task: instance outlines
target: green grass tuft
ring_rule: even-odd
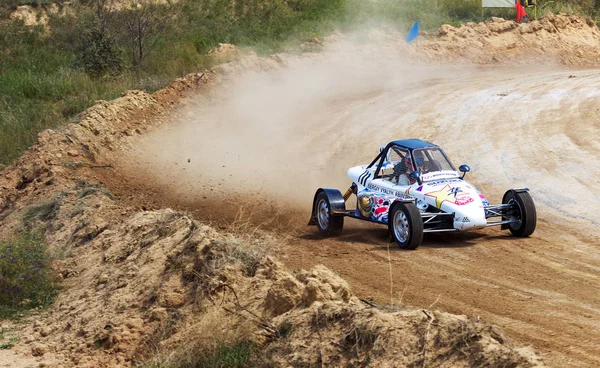
[[[15,334],[13,329],[4,328],[0,328],[0,350],[9,349],[13,347],[19,340],[18,336]]]
[[[213,352],[207,358],[200,361],[196,366],[204,368],[214,368],[218,367],[229,368],[242,368],[247,366],[251,359],[256,347],[252,342],[246,341],[239,341],[230,346],[219,344]]]
[[[182,353],[171,356],[167,359],[162,361],[154,361],[141,366],[145,368],[243,368],[264,366],[261,359],[259,347],[251,341],[247,340],[241,340],[230,344],[225,344],[221,342],[216,343],[214,347],[208,350],[196,349],[189,349]]]

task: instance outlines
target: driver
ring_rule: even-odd
[[[398,185],[406,186],[412,184],[415,180],[410,178],[410,174],[414,169],[412,162],[408,153],[407,153],[402,160],[402,161],[397,164],[394,168],[394,175],[393,177]]]
[[[403,162],[403,167],[405,170],[405,172],[409,174],[410,172],[414,171],[414,167],[413,167],[411,159],[409,154],[407,154],[404,158],[402,164]]]
[[[414,154],[415,162],[417,167],[417,171],[422,174],[425,173],[429,172],[429,169],[424,165],[425,161],[425,158],[423,152],[419,150],[415,151],[414,150],[413,156]]]

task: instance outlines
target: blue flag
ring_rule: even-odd
[[[418,22],[417,20],[411,28],[406,38],[407,43],[409,43],[417,37],[419,32],[418,28],[419,24],[419,20]]]

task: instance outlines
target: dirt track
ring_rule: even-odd
[[[231,216],[243,207],[247,216],[257,224],[275,215],[264,203],[276,203],[285,220],[290,220],[289,241],[282,245],[282,258],[290,268],[304,268],[323,263],[348,280],[356,294],[382,304],[399,303],[476,316],[505,328],[518,343],[533,346],[551,366],[600,366],[600,266],[598,221],[594,213],[600,208],[599,113],[600,75],[597,70],[523,69],[500,67],[445,67],[407,66],[392,58],[364,69],[364,60],[344,63],[304,61],[285,71],[253,75],[189,106],[176,117],[181,121],[147,137],[145,146],[131,154],[135,163],[122,167],[121,177],[104,178],[116,195],[153,207],[172,206],[189,210],[202,220]],[[420,137],[441,145],[456,164],[469,163],[473,171],[466,178],[478,186],[494,203],[507,188],[528,186],[538,208],[538,229],[530,239],[516,239],[496,229],[460,234],[428,235],[419,250],[408,252],[388,247],[385,229],[348,220],[343,235],[336,239],[321,239],[315,235],[316,229],[305,227],[313,192],[319,186],[346,187],[349,183],[344,171],[352,165],[369,162],[382,144],[405,137]]]

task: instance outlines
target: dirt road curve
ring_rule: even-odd
[[[382,304],[399,303],[476,316],[503,327],[519,344],[532,345],[550,366],[600,366],[600,233],[597,212],[600,207],[600,98],[600,72],[596,70],[562,70],[555,67],[524,68],[411,66],[392,57],[378,59],[377,63],[360,57],[350,59],[341,55],[326,60],[302,61],[282,71],[251,75],[207,97],[202,97],[175,117],[180,121],[152,134],[138,150],[131,153],[131,164],[121,167],[125,179],[109,180],[118,196],[146,201],[149,206],[170,206],[192,210],[199,218],[212,219],[234,214],[241,206],[256,224],[278,212],[287,220],[291,218],[281,256],[290,268],[304,268],[323,263],[347,279],[356,294]],[[456,164],[469,163],[473,171],[466,178],[481,188],[492,202],[499,201],[505,189],[528,186],[538,208],[538,228],[530,239],[516,239],[497,229],[460,234],[427,235],[423,245],[415,251],[401,251],[386,242],[386,229],[349,220],[340,238],[322,239],[315,235],[317,229],[305,227],[314,190],[319,186],[348,187],[346,168],[372,160],[382,143],[408,137],[422,138],[441,145]]]

